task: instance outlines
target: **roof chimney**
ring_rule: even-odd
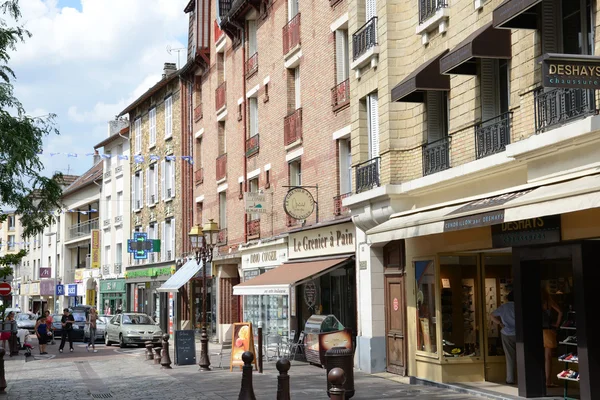
[[[167,78],[168,77],[177,71],[177,67],[175,63],[164,63],[163,76],[163,78]]]

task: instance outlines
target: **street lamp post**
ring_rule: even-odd
[[[199,364],[201,371],[210,371],[210,361],[208,353],[207,315],[207,282],[206,269],[207,263],[212,263],[213,249],[217,242],[218,230],[218,224],[211,219],[202,228],[200,224],[193,226],[189,234],[191,242],[192,248],[195,252],[197,264],[202,262],[203,276],[202,319],[201,344],[201,352]]]

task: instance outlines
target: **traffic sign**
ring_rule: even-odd
[[[12,290],[12,288],[10,284],[5,282],[1,282],[3,283],[0,283],[0,296],[7,296],[11,294]]]

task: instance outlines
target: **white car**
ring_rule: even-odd
[[[155,345],[160,344],[163,332],[148,315],[140,313],[122,313],[113,317],[107,325],[105,337],[105,343],[108,347],[113,343],[119,343],[121,348],[131,345],[144,345],[146,341],[150,341]]]

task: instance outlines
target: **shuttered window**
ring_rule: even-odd
[[[448,107],[447,100],[447,93],[440,91],[427,91],[426,108],[427,106],[427,142],[432,143],[446,137],[448,132],[447,128],[448,124],[448,115],[447,111]]]
[[[366,0],[365,5],[366,3],[366,18],[365,16],[366,21],[368,21],[377,15],[376,4],[376,0]]]
[[[298,0],[288,0],[288,20],[290,20],[298,14],[299,10],[299,4]]]
[[[149,145],[151,149],[156,143],[156,108],[152,108],[149,112]]]
[[[248,20],[248,55],[250,56],[254,55],[257,51],[257,29],[256,20]]]
[[[172,105],[173,105],[172,101],[172,97],[171,96],[165,99],[165,139],[172,137],[173,131]]]
[[[295,108],[296,110],[300,108],[301,108],[301,98],[300,77],[300,68],[298,67],[294,69],[294,82],[295,104]]]
[[[500,114],[499,110],[500,106],[499,95],[499,67],[498,60],[492,59],[481,59],[480,62],[481,67],[480,72],[481,108],[482,112],[482,121],[484,122],[496,117]]]
[[[335,31],[336,65],[336,80],[338,84],[339,84],[345,81],[349,78],[349,66],[348,43],[348,31],[340,29]]]
[[[541,5],[542,9],[542,53],[557,53],[561,51],[559,44],[560,26],[560,0],[544,0]]]
[[[141,118],[137,118],[134,123],[135,129],[135,153],[140,155],[141,151],[141,143],[142,139],[141,124]]]
[[[369,159],[379,157],[380,151],[379,125],[378,110],[378,93],[374,93],[367,96],[368,121],[369,145]]]

